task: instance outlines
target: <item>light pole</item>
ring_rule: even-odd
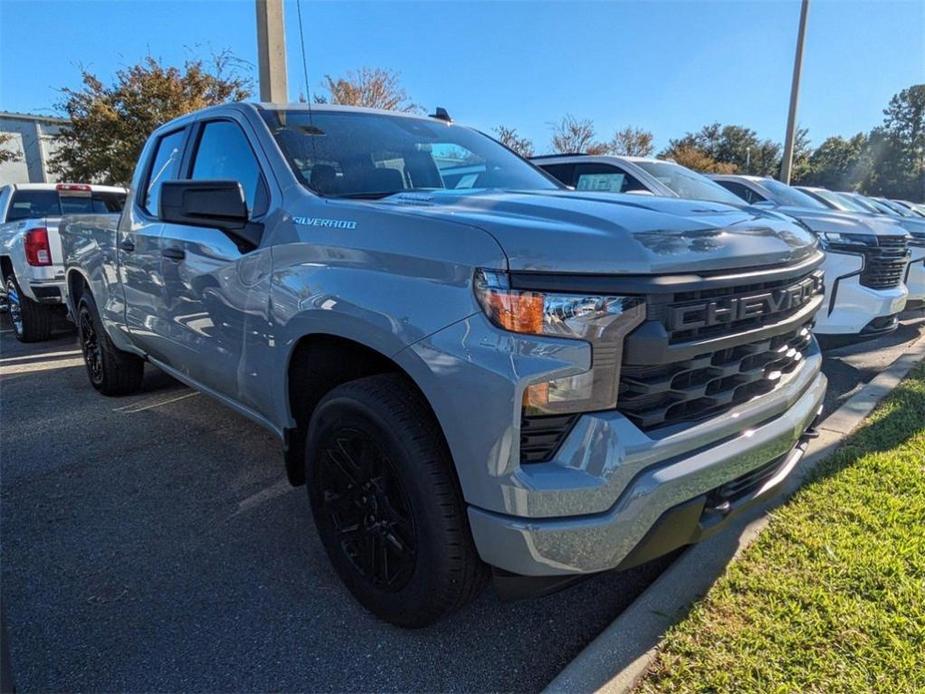
[[[802,0],[799,26],[794,63],[790,101],[783,159],[781,169],[781,180],[786,184],[790,183],[795,138],[797,109],[803,58],[804,41],[809,5],[809,0]]]
[[[260,101],[265,102],[284,103],[288,102],[285,38],[282,0],[256,0],[256,11]]]

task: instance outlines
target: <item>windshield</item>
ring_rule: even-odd
[[[832,194],[845,204],[845,206],[848,210],[867,213],[879,213],[879,210],[872,206],[855,196],[844,193],[836,193],[838,192]]]
[[[442,121],[375,113],[317,111],[310,115],[307,110],[274,111],[266,110],[261,113],[300,182],[320,195],[336,197],[377,198],[408,190],[533,189],[557,189],[561,187],[523,159],[490,138],[468,128],[448,124]]]
[[[875,199],[876,202],[883,207],[888,208],[894,216],[897,216],[907,218],[912,218],[917,216],[910,210],[905,208],[901,205],[892,201],[884,199]]]
[[[862,212],[865,211],[849,200],[845,200],[836,194],[826,189],[812,189],[811,195],[821,199],[834,209],[847,212]]]
[[[767,178],[761,180],[761,185],[771,193],[773,202],[779,205],[784,206],[812,209],[827,209],[827,206],[805,193],[774,179]]]
[[[740,206],[743,204],[743,200],[710,179],[694,171],[675,163],[658,161],[634,161],[635,164],[649,173],[680,197],[697,200],[704,200]]]

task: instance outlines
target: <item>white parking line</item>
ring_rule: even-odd
[[[29,360],[33,361],[46,358],[52,358],[70,356],[78,356],[82,355],[81,350],[72,350],[53,352],[18,355],[10,357],[0,358],[0,364],[11,364],[17,362]]]
[[[199,392],[195,391],[163,400],[157,400],[153,402],[150,400],[145,400],[128,405],[113,409],[114,412],[119,412],[127,414],[132,413],[136,413],[176,402],[199,395]]]
[[[250,510],[258,505],[295,489],[285,477],[273,485],[262,490],[239,502],[237,511],[231,516],[233,517]]]
[[[0,365],[0,376],[10,376],[42,371],[74,367],[84,365],[84,360],[81,358],[74,358],[70,359],[61,359],[56,361],[25,364]]]

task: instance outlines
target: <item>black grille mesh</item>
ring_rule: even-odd
[[[789,332],[770,338],[700,355],[688,360],[658,366],[624,364],[622,368],[619,398],[619,410],[644,431],[675,423],[696,421],[710,417],[773,390],[787,374],[794,372],[800,366],[811,341],[811,324],[807,323]]]
[[[541,462],[549,460],[570,431],[574,423],[578,419],[578,415],[568,415],[560,416],[523,416],[521,423],[520,447],[521,461],[526,463]]]
[[[860,283],[864,286],[875,289],[888,289],[898,287],[902,283],[909,257],[907,238],[900,236],[882,236],[878,238],[879,246],[865,250],[865,266],[860,276]]]

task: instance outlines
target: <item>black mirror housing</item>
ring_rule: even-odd
[[[238,232],[248,224],[248,213],[243,190],[240,184],[233,180],[178,180],[163,182],[160,195],[159,216],[162,221],[170,223],[217,228],[230,233]]]

